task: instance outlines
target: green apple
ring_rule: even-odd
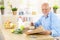
[[[21,25],[20,28],[20,30],[24,30],[24,25]]]

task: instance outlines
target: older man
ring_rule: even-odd
[[[45,35],[50,35],[54,37],[59,36],[60,36],[60,23],[57,17],[54,13],[50,11],[51,9],[48,3],[43,3],[42,6],[42,11],[44,15],[35,23],[34,22],[34,26],[37,28],[29,32],[26,32],[26,34],[30,34],[37,33],[37,31],[38,29],[41,30],[41,29],[38,28],[41,28],[40,26],[41,26],[45,29],[41,32],[38,32],[39,33]]]

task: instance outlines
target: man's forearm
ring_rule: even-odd
[[[40,26],[40,27],[37,28],[31,31],[26,32],[26,34],[30,34],[39,33],[45,30],[42,29],[44,28]]]
[[[51,33],[53,32],[49,31],[46,30],[41,32],[38,34],[47,35],[51,35]]]
[[[32,31],[32,32],[37,33],[44,31],[43,27],[41,26],[37,28]]]
[[[37,28],[28,32],[25,33],[27,34],[31,34],[38,33],[44,35],[50,35],[51,33],[51,31],[46,30],[42,29],[44,28],[40,26],[40,27]]]

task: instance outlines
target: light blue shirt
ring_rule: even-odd
[[[42,25],[45,30],[48,30],[52,32],[51,36],[55,37],[60,36],[60,21],[56,15],[57,14],[52,13],[54,12],[49,12],[48,16],[46,18],[44,15],[35,23],[35,27],[37,27],[41,25]]]

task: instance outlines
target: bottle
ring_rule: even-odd
[[[23,30],[24,28],[24,24],[21,18],[18,18],[18,22],[17,26],[18,24],[18,29]]]

